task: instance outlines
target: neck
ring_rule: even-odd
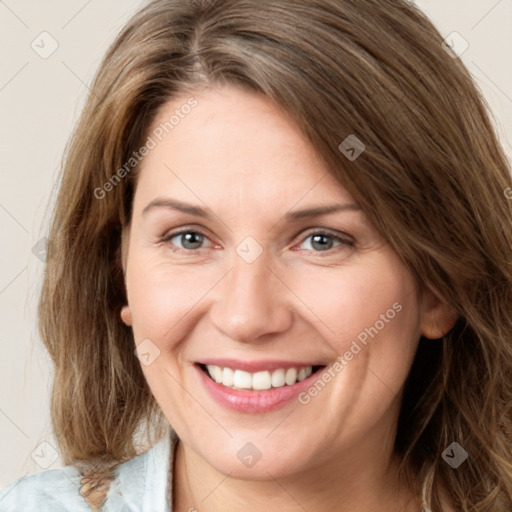
[[[316,512],[374,512],[421,512],[421,507],[413,494],[404,484],[399,482],[397,470],[398,462],[392,457],[387,464],[375,465],[375,452],[364,453],[360,447],[338,457],[323,461],[320,466],[276,479],[266,470],[267,477],[263,480],[242,480],[220,473],[196,453],[180,441],[176,449],[174,479],[174,512],[212,512],[220,510],[262,512],[302,512],[312,510]]]

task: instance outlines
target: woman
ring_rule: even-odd
[[[441,35],[415,6],[400,0],[267,0],[155,0],[133,17],[104,58],[68,151],[50,235],[50,249],[40,305],[41,335],[56,365],[51,417],[66,468],[16,480],[0,496],[3,510],[90,510],[121,511],[305,510],[456,511],[506,511],[512,508],[511,372],[512,368],[512,204],[506,193],[512,185],[509,167],[486,113],[485,104],[462,64],[443,48]]]

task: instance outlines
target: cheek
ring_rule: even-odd
[[[137,343],[142,339],[146,338],[158,340],[159,345],[166,341],[170,344],[186,333],[188,315],[198,306],[219,279],[219,275],[212,267],[200,266],[187,267],[183,265],[173,265],[161,262],[161,258],[148,258],[141,254],[134,254],[130,261],[127,276],[128,299],[130,306],[134,335]]]
[[[340,438],[352,431],[355,440],[360,432],[370,428],[383,418],[400,392],[411,367],[420,333],[418,297],[414,280],[402,265],[387,257],[373,265],[366,265],[359,269],[341,270],[337,275],[332,269],[323,276],[319,273],[312,279],[297,280],[297,294],[312,309],[308,316],[310,324],[314,324],[324,340],[338,356],[332,367],[332,379],[328,380],[331,392],[323,394],[315,391],[324,387],[315,383],[308,389],[309,397],[302,397],[311,401],[312,406],[327,411],[332,428],[331,435]],[[340,429],[340,420],[344,426]]]
[[[315,324],[323,337],[340,356],[349,351],[358,352],[357,344],[362,349],[372,348],[368,351],[376,359],[379,366],[406,359],[404,351],[414,353],[415,341],[420,335],[419,322],[418,298],[414,280],[401,263],[392,258],[381,258],[378,264],[366,265],[356,269],[324,269],[309,276],[297,275],[294,284],[294,291],[307,307],[310,323]],[[354,357],[348,353],[348,358]]]
[[[327,273],[311,272],[309,276],[303,275],[297,277],[294,283],[296,293],[315,314],[325,323],[325,327],[330,329],[339,335],[354,334],[354,327],[365,327],[369,320],[372,324],[396,302],[404,303],[415,299],[415,290],[412,282],[405,273],[390,272],[389,267],[385,273],[376,268],[365,267],[354,271],[347,269],[336,270],[330,269]]]

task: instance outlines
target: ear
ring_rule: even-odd
[[[425,338],[432,339],[439,339],[445,336],[453,327],[457,319],[457,315],[451,307],[441,301],[431,293],[427,292],[423,297],[421,324],[421,333]]]
[[[122,307],[120,314],[122,320],[126,325],[131,326],[132,324],[132,320],[130,306],[126,305]]]

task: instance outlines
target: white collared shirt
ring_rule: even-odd
[[[174,468],[174,458],[178,437],[174,430],[170,429],[169,433],[151,449],[118,466],[113,472],[113,477],[104,502],[97,512],[172,512],[172,503],[168,503],[167,496],[172,496],[172,472]],[[39,473],[19,478],[0,491],[0,512],[92,512],[91,508],[80,493],[82,474],[72,465],[59,469],[47,470]]]

